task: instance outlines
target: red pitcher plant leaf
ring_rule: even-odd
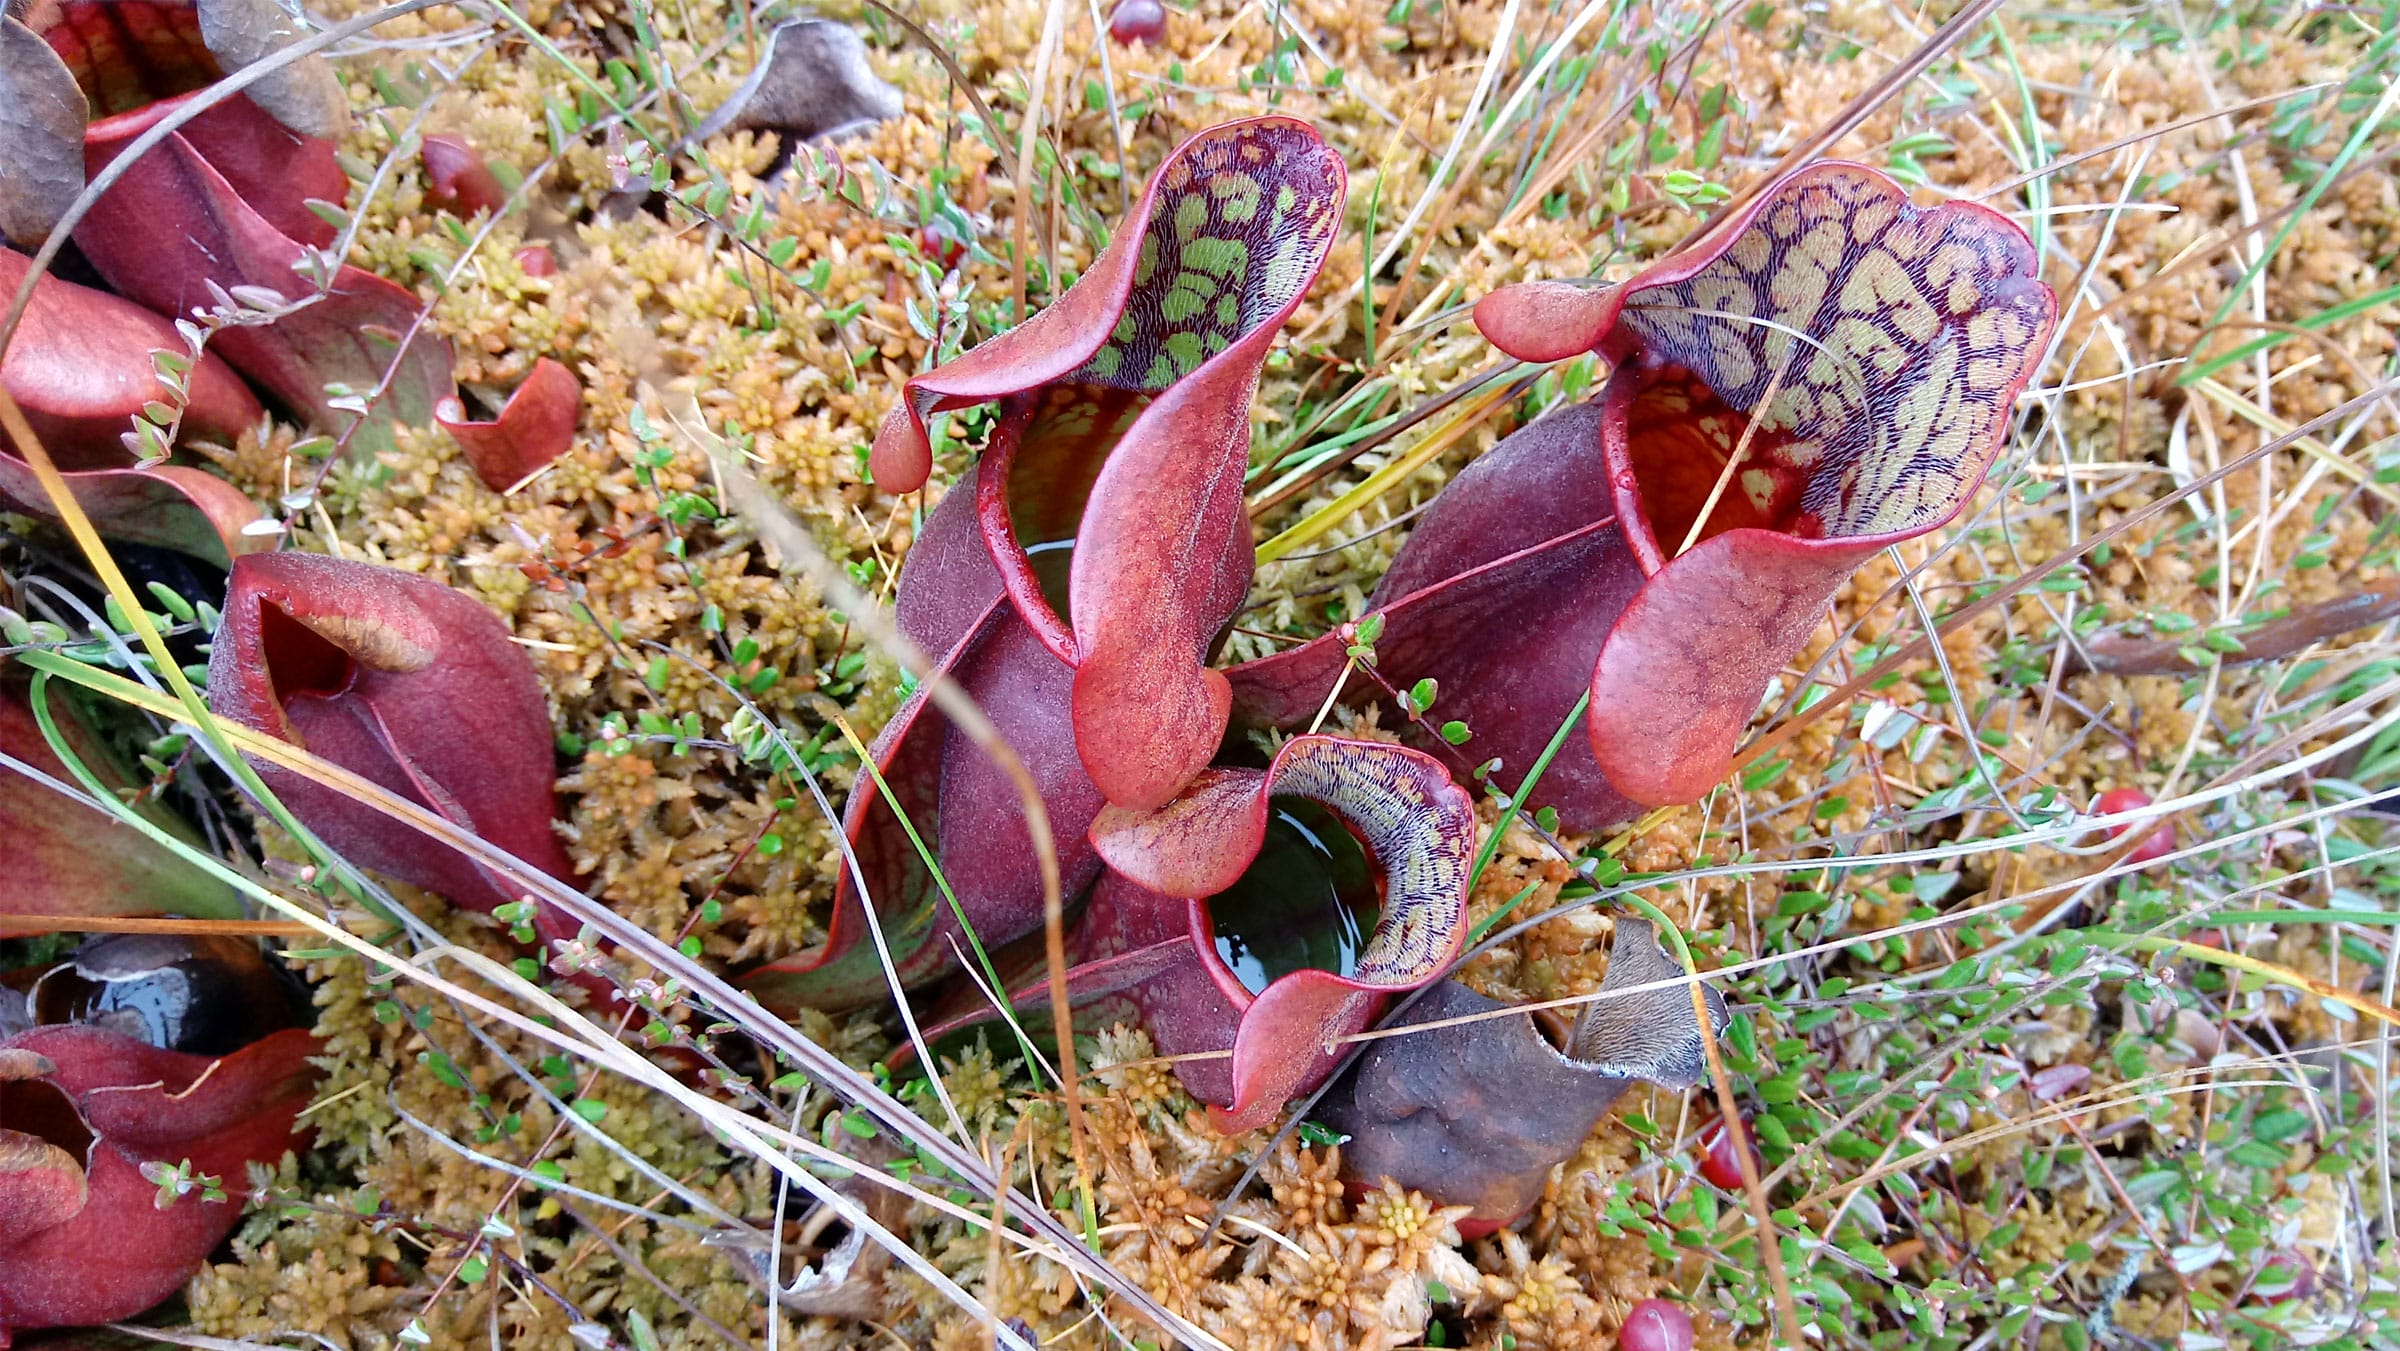
[[[1338,1039],[1365,1029],[1392,995],[1420,987],[1440,974],[1458,954],[1475,829],[1470,800],[1431,757],[1404,747],[1306,735],[1287,742],[1266,770],[1211,768],[1164,808],[1144,814],[1106,806],[1093,828],[1093,842],[1108,865],[1076,929],[1066,981],[1079,1026],[1131,1019],[1146,1028],[1159,1055],[1177,1057],[1175,1072],[1221,1130],[1232,1133],[1263,1126],[1292,1098],[1321,1084],[1342,1057]],[[1038,953],[1015,965],[1009,977],[1011,1006],[1038,1019],[1048,1012],[1048,989]],[[992,1019],[993,1011],[962,995],[926,1034],[938,1039]]]
[[[1206,663],[1212,645],[1248,590],[1253,548],[1241,494],[1250,436],[1249,405],[1270,344],[1320,268],[1337,231],[1347,176],[1338,156],[1303,122],[1269,116],[1206,130],[1180,146],[1153,177],[1134,212],[1086,274],[1046,311],[938,369],[911,378],[877,436],[870,463],[880,487],[901,493],[923,485],[932,464],[926,421],[933,413],[1002,399],[1014,411],[988,448],[979,484],[983,530],[1017,610],[1048,647],[1072,667],[1075,744],[1092,779],[1112,802],[1135,809],[1160,806],[1213,758],[1227,723],[1229,687]]]
[[[1016,783],[919,691],[903,706],[869,750],[889,795],[863,772],[846,808],[845,828],[900,980],[913,987],[954,970],[967,942],[960,916],[988,949],[1039,929],[1045,912],[1041,877]],[[1069,719],[1070,670],[1033,635],[1008,599],[975,524],[975,470],[969,470],[936,508],[905,560],[898,588],[899,627],[977,702],[1031,773],[1041,793],[1058,854],[1063,888],[1070,901],[1088,887],[1101,866],[1085,834],[1103,803],[1074,752]],[[825,944],[752,971],[743,985],[770,1008],[847,1007],[885,998],[889,991],[877,951],[863,929],[869,918],[854,877],[843,867]],[[917,845],[920,839],[942,871],[938,880]]]
[[[103,535],[132,543],[153,545],[189,554],[223,567],[234,557],[273,544],[273,537],[245,533],[245,528],[262,518],[255,504],[235,487],[202,470],[175,465],[68,472],[61,475],[68,490]],[[8,454],[0,453],[0,506],[53,520],[60,519],[31,468]]]
[[[201,115],[144,157],[99,200],[74,233],[86,260],[121,294],[161,314],[179,314],[214,303],[210,286],[256,288],[294,303],[317,293],[298,271],[314,250],[332,241],[333,228],[301,205],[305,197],[339,200],[347,187],[326,143],[298,137],[236,97]],[[397,358],[400,364],[374,423],[423,422],[453,390],[449,352],[440,339],[420,334],[402,354],[399,343],[423,310],[414,293],[360,268],[342,264],[322,297],[264,326],[226,326],[211,341],[229,362],[288,406],[332,427],[344,424],[327,384],[340,384],[361,395],[378,387]],[[162,104],[97,122],[86,134],[87,164],[95,173],[172,105]],[[250,192],[254,183],[312,183],[304,190]]]
[[[461,445],[479,478],[495,492],[507,490],[557,459],[571,447],[579,424],[583,397],[582,386],[566,365],[544,356],[506,401],[496,418],[488,421],[470,420],[457,398],[446,398],[436,405],[435,421]]]
[[[1093,842],[1110,869],[1113,907],[1187,918],[1189,951],[1214,996],[1160,1002],[1155,988],[1132,992],[1161,1051],[1231,1050],[1222,1092],[1194,1089],[1221,1109],[1211,1115],[1228,1132],[1256,1128],[1332,1071],[1341,1054],[1337,1039],[1364,1029],[1391,994],[1414,989],[1439,976],[1461,949],[1466,890],[1475,835],[1471,801],[1432,757],[1399,746],[1305,735],[1286,743],[1266,770],[1210,768],[1161,809],[1145,813],[1109,806],[1093,826]]]
[[[1763,195],[1707,249],[1662,265],[1607,293],[1579,297],[1580,323],[1545,289],[1496,292],[1477,306],[1501,345],[1516,338],[1520,299],[1543,311],[1543,322],[1586,335],[1614,368],[1603,400],[1607,485],[1643,583],[1609,633],[1594,668],[1588,730],[1603,773],[1631,800],[1655,806],[1694,800],[1721,779],[1765,686],[1820,622],[1836,590],[1871,554],[1944,525],[1962,510],[2006,437],[2015,398],[2043,357],[2057,309],[2024,231],[1997,213],[1965,202],[1919,210],[1887,176],[1853,164],[1803,168]]]
[[[169,321],[129,301],[46,274],[37,281],[18,333],[0,360],[0,379],[23,410],[31,428],[60,469],[117,468],[135,461],[123,438],[146,404],[168,398],[171,391],[159,381],[154,353],[184,356],[187,344]],[[265,414],[255,397],[221,358],[205,352],[188,372],[181,426],[189,434],[229,444],[259,424]],[[13,295],[29,271],[31,259],[12,250],[0,248],[0,290]]]
[[[481,154],[461,137],[436,135],[424,138],[420,151],[427,177],[426,204],[434,208],[465,218],[487,211],[496,211],[506,202],[509,192]]]
[[[349,190],[330,139],[348,125],[346,100],[328,65],[311,57],[197,115],[129,168],[78,223],[73,238],[88,262],[119,295],[170,319],[222,303],[223,296],[271,294],[293,303],[316,293],[296,270],[335,238],[335,228],[311,210],[311,201],[340,205]],[[254,62],[291,39],[294,23],[273,0],[44,0],[25,9],[23,28],[43,39],[63,60],[47,66],[29,59],[0,64],[0,102],[82,98],[97,119],[82,130],[75,182],[106,167],[137,137],[196,97],[225,72]],[[398,362],[387,396],[376,405],[366,439],[380,444],[388,420],[423,422],[451,388],[448,350],[430,336],[399,346],[423,309],[412,293],[362,269],[328,263],[332,276],[324,295],[268,324],[228,326],[212,342],[230,363],[292,409],[339,427],[331,383],[363,396]],[[69,172],[45,159],[44,182]],[[56,137],[45,133],[41,152],[54,158]]]
[[[146,404],[170,395],[158,378],[153,353],[184,354],[187,345],[169,322],[121,298],[46,275],[37,281],[20,330],[0,361],[0,382],[16,400],[86,513],[106,536],[181,549],[220,563],[272,540],[241,533],[260,513],[238,489],[199,470],[172,466],[137,467],[123,439]],[[181,423],[185,433],[230,442],[264,417],[257,401],[222,360],[206,353],[185,376],[188,395]],[[47,494],[5,433],[0,431],[0,506],[56,519]],[[30,268],[29,258],[0,248],[0,294],[12,294]]]
[[[234,892],[103,809],[85,803],[25,775],[0,766],[0,836],[9,842],[9,866],[0,880],[0,937],[25,932],[12,916],[107,916],[168,913],[205,918],[239,918],[241,910]],[[0,682],[0,751],[66,787],[81,787],[44,737],[21,681]],[[50,701],[55,723],[76,758],[113,788],[137,786],[55,690]],[[146,798],[138,809],[154,823],[204,848],[179,819]]]
[[[211,652],[209,702],[215,714],[300,746],[413,801],[561,880],[573,880],[572,868],[553,829],[555,772],[551,716],[532,665],[496,615],[465,593],[398,569],[319,555],[283,552],[244,556],[232,565],[223,619]],[[259,775],[301,822],[349,860],[441,894],[457,905],[484,912],[521,900],[522,892],[482,865],[363,804],[290,772],[260,764]],[[535,925],[547,938],[570,936],[576,928],[561,911],[544,906]]]
[[[1499,758],[1494,783],[1519,785],[1588,685],[1592,660],[1617,616],[1640,585],[1607,496],[1592,489],[1604,472],[1596,403],[1555,410],[1506,438],[1463,470],[1435,501],[1369,599],[1369,613],[1384,616],[1383,631],[1374,644],[1377,669],[1403,689],[1434,679],[1436,718],[1464,723],[1473,733],[1457,752],[1474,764]],[[1236,721],[1261,726],[1305,725],[1338,683],[1353,700],[1373,697],[1372,681],[1342,678],[1350,641],[1337,634],[1229,669]],[[1603,776],[1586,737],[1571,736],[1547,766],[1534,798],[1557,808],[1568,829],[1588,830],[1627,818],[1636,810]]]
[[[1142,1025],[1159,1055],[1200,1057],[1176,1062],[1174,1071],[1194,1097],[1219,1108],[1233,1100],[1231,1053],[1249,993],[1239,1002],[1221,988],[1199,945],[1214,942],[1213,933],[1195,939],[1190,902],[1158,893],[1113,872],[1103,872],[1071,934],[1065,980],[1077,1031],[1097,1031],[1120,1022]],[[1030,937],[998,957],[1012,1010],[1029,1026],[1041,1023],[1051,1014],[1045,955]],[[932,1043],[993,1021],[997,1015],[981,989],[955,989],[936,1005],[924,1035]]]
[[[1468,723],[1467,753],[1523,772],[1588,688],[1587,746],[1561,755],[1539,794],[1578,829],[1624,820],[1636,806],[1692,802],[1720,780],[1766,686],[1822,620],[1833,596],[1869,555],[1947,524],[1967,504],[2005,438],[2015,398],[2041,359],[2057,310],[2024,233],[2000,215],[1966,203],[1919,210],[1881,173],[1831,162],[1803,168],[1763,194],[1704,251],[1659,265],[1612,289],[1545,281],[1502,289],[1477,305],[1477,322],[1496,347],[1530,361],[1596,350],[1613,370],[1598,408],[1562,411],[1523,429],[1446,491],[1374,596],[1388,620],[1376,647],[1379,669],[1396,684],[1440,676],[1439,717]],[[1251,717],[1287,719],[1313,686],[1320,701],[1341,666],[1341,639],[1274,657],[1232,677]],[[1526,614],[1526,642],[1489,661],[1509,640],[1482,626],[1460,651],[1469,615]]]
[[[255,949],[242,944],[201,949],[185,939],[101,939],[36,981],[32,1000],[0,988],[0,1038],[0,1340],[17,1331],[108,1322],[139,1314],[179,1290],[238,1222],[247,1168],[306,1145],[296,1117],[312,1095],[318,1042],[291,1022],[292,1004]]]
[[[1472,1017],[1470,1021],[1372,1040],[1352,1070],[1316,1107],[1317,1119],[1350,1137],[1343,1150],[1343,1170],[1353,1184],[1373,1188],[1388,1183],[1423,1193],[1438,1204],[1474,1207],[1461,1229],[1505,1226],[1539,1200],[1551,1170],[1576,1152],[1622,1093],[1638,1080],[1681,1091],[1705,1080],[1709,1071],[1688,988],[1681,983],[1639,988],[1684,977],[1683,968],[1662,950],[1648,921],[1619,917],[1598,998],[1581,1014],[1563,1051],[1544,1035],[1530,1014],[1505,1015],[1507,1006],[1452,980],[1425,992],[1385,1030]],[[1728,1017],[1721,995],[1704,991],[1717,1031]]]

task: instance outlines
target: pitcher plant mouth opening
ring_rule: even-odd
[[[1073,661],[1075,649],[1071,579],[1075,553],[1093,493],[1110,455],[1153,401],[1152,393],[1083,384],[1058,384],[1031,395],[1012,396],[980,466],[976,484],[978,516],[1005,588],[1019,613],[1060,660]]]
[[[1169,155],[1103,253],[1062,297],[1024,323],[907,382],[878,432],[869,461],[877,486],[896,494],[921,488],[932,471],[928,419],[937,412],[1000,402],[1003,417],[980,467],[979,523],[1005,588],[1023,621],[1073,674],[1074,745],[1092,781],[1113,804],[1145,809],[1162,805],[1212,761],[1229,720],[1230,689],[1208,662],[1221,632],[1248,594],[1253,549],[1242,489],[1251,435],[1250,408],[1270,347],[1329,255],[1339,231],[1348,170],[1313,128],[1291,117],[1267,116],[1200,131]]]
[[[1215,963],[1253,997],[1262,993],[1277,980],[1305,969],[1354,978],[1380,916],[1386,879],[1378,863],[1348,823],[1335,811],[1312,798],[1280,794],[1269,797],[1270,814],[1258,855],[1233,885],[1205,902]]]
[[[1684,549],[1738,529],[1766,530],[1802,539],[1819,537],[1823,523],[1803,507],[1809,477],[1785,456],[1793,440],[1772,412],[1756,419],[1726,403],[1701,379],[1678,368],[1627,373],[1631,393],[1622,396],[1623,435],[1609,444],[1621,447],[1623,466],[1610,485],[1620,501],[1634,508],[1619,515],[1629,526],[1626,539],[1646,567],[1654,571]]]
[[[1541,794],[1573,829],[1593,829],[1629,820],[1643,808],[1694,802],[1722,780],[1768,683],[1807,641],[1845,581],[1872,554],[1942,526],[1965,509],[2006,439],[2016,398],[2045,352],[2057,311],[2028,238],[2007,218],[1968,203],[1916,208],[1893,180],[1865,166],[1820,162],[1785,177],[1699,248],[1608,287],[1545,280],[1506,287],[1477,302],[1475,322],[1497,349],[1529,362],[1596,353],[1611,369],[1599,399],[1547,413],[1462,471],[1396,556],[1372,602],[1385,621],[1377,664],[1394,689],[1432,678],[1448,700],[1430,712],[1468,727],[1470,754],[1521,775],[1582,697],[1586,743],[1559,756]],[[1317,706],[1343,665],[1343,640],[1334,636],[1243,665],[1229,674],[1245,716],[1274,722]],[[1510,612],[1545,639],[1530,652],[1478,633],[1480,614]]]
[[[1403,747],[1311,734],[1286,742],[1265,770],[1209,769],[1168,805],[1149,813],[1106,807],[1092,826],[1092,841],[1120,887],[1111,904],[1155,909],[1182,901],[1188,912],[1188,962],[1197,962],[1223,1008],[1214,1016],[1189,1008],[1144,1009],[1162,1043],[1231,1049],[1230,1081],[1211,1115],[1225,1131],[1247,1130],[1270,1120],[1291,1096],[1321,1082],[1339,1060],[1338,1039],[1364,1029],[1391,995],[1430,982],[1454,959],[1463,942],[1465,899],[1475,834],[1472,802],[1432,757]]]

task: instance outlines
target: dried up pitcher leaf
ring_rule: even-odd
[[[1575,1153],[1620,1095],[1637,1080],[1683,1091],[1707,1077],[1704,1053],[1682,968],[1662,950],[1648,921],[1619,918],[1599,998],[1581,1016],[1565,1053],[1551,1044],[1528,1015],[1492,1017],[1376,1040],[1316,1110],[1320,1120],[1351,1137],[1341,1156],[1346,1175],[1370,1187],[1389,1182],[1449,1205],[1471,1205],[1475,1221],[1504,1225],[1539,1200],[1550,1171]],[[1407,1009],[1394,1028],[1495,1013],[1508,1006],[1448,980]],[[1706,991],[1712,1019],[1721,1030],[1727,1017],[1722,997]],[[1675,983],[1630,994],[1618,993],[1669,980]]]
[[[847,24],[806,18],[781,24],[769,33],[761,59],[748,78],[691,135],[694,142],[742,130],[769,130],[785,138],[786,149],[797,142],[838,135],[899,116],[904,106],[900,92],[877,76],[869,65],[864,41]]]
[[[82,140],[89,108],[70,71],[49,44],[12,17],[0,17],[0,238],[27,250],[37,248],[85,185]]]

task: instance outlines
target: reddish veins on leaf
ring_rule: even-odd
[[[1210,648],[1248,590],[1253,550],[1241,493],[1250,437],[1249,405],[1270,345],[1323,263],[1339,224],[1347,171],[1312,129],[1290,118],[1269,117],[1212,128],[1183,143],[1153,176],[1134,212],[1090,269],[1046,311],[939,368],[910,378],[877,436],[870,464],[887,492],[915,491],[932,470],[927,421],[935,412],[1002,400],[1011,411],[987,451],[980,483],[983,531],[1018,613],[1073,672],[1075,746],[1094,782],[1113,803],[1139,808],[1160,806],[1212,760],[1227,725],[1230,699],[1224,676],[1206,666]],[[1035,552],[1065,553],[1065,587],[1044,587]]]
[[[1478,302],[1475,321],[1497,348],[1531,362],[1595,351],[1611,368],[1603,396],[1532,423],[1459,476],[1401,551],[1371,602],[1387,616],[1378,665],[1396,686],[1431,675],[1468,704],[1435,715],[1467,722],[1477,758],[1500,757],[1510,782],[1532,764],[1581,693],[1589,696],[1585,736],[1553,762],[1540,793],[1571,829],[1592,829],[1629,819],[1642,807],[1693,802],[1722,780],[1765,687],[1820,623],[1834,594],[1868,556],[1942,526],[1964,508],[2006,436],[2015,397],[2040,361],[2057,312],[2024,233],[2004,217],[1968,203],[1917,209],[1887,176],[1860,166],[1828,162],[1801,169],[1770,188],[1702,250],[1657,264],[1617,287],[1539,281],[1504,288]],[[1279,722],[1342,665],[1337,639],[1327,639],[1230,672],[1246,717]],[[1471,628],[1477,614],[1524,615],[1497,635]]]

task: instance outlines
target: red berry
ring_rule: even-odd
[[[946,271],[954,269],[965,255],[966,245],[946,229],[934,224],[920,226],[916,238],[921,255],[937,263]]]
[[[2174,851],[2176,843],[2174,825],[2170,822],[2161,822],[2146,839],[2126,856],[2125,863],[2140,868]],[[2104,815],[2114,815],[2138,810],[2150,806],[2154,800],[2146,792],[2130,786],[2111,789],[2099,795],[2092,804],[2092,812]],[[2109,829],[2109,838],[2118,838],[2134,827],[2120,826]]]
[[[1744,1183],[1732,1136],[1720,1118],[1704,1127],[1700,1136],[1700,1145],[1703,1151],[1700,1166],[1701,1175],[1713,1185],[1728,1191],[1742,1191]],[[1751,1144],[1750,1149],[1754,1170],[1758,1163],[1755,1144]],[[1743,1125],[1745,1143],[1750,1140],[1749,1123],[1745,1118]]]
[[[1693,1326],[1683,1309],[1669,1300],[1654,1298],[1641,1301],[1633,1306],[1619,1334],[1618,1345],[1621,1351],[1690,1351],[1696,1341]]]
[[[1167,16],[1162,0],[1122,0],[1111,17],[1109,28],[1111,38],[1123,46],[1137,42],[1158,43],[1164,39]]]
[[[467,141],[454,136],[426,136],[419,149],[427,176],[424,204],[466,218],[485,211],[496,211],[507,202],[508,191],[484,159]]]
[[[534,243],[518,249],[513,256],[524,275],[531,277],[548,277],[556,274],[557,268],[554,256],[546,244]]]

